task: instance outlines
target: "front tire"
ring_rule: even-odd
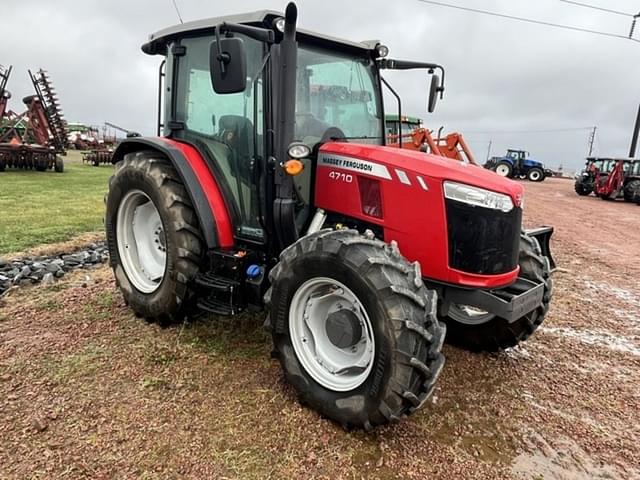
[[[585,183],[581,181],[576,181],[574,187],[575,192],[580,196],[586,196],[590,195],[593,191],[593,184],[587,183]]]
[[[527,178],[529,181],[536,182],[542,182],[545,178],[545,176],[543,170],[535,167],[530,169],[527,173]]]
[[[441,349],[445,331],[435,316],[436,295],[423,285],[418,264],[410,264],[395,247],[352,230],[324,230],[304,237],[284,251],[270,275],[272,285],[265,298],[269,314],[268,325],[272,332],[274,352],[279,359],[287,380],[296,389],[300,401],[347,428],[363,428],[367,430],[401,418],[419,408],[431,394],[444,362]],[[324,289],[310,288],[319,285]],[[372,348],[368,355],[365,348]]]
[[[448,314],[442,318],[447,325],[447,341],[452,344],[471,351],[486,351],[493,352],[512,347],[528,339],[541,324],[549,308],[552,292],[552,283],[549,260],[542,253],[537,239],[522,233],[520,244],[520,275],[525,278],[545,285],[542,303],[534,310],[511,323],[500,317],[465,305],[451,305]]]
[[[187,313],[186,304],[191,295],[191,282],[197,273],[204,254],[203,242],[196,215],[186,191],[171,163],[159,153],[142,151],[125,155],[124,159],[116,164],[115,174],[110,178],[105,221],[111,266],[126,303],[140,316],[163,325],[181,321]]]

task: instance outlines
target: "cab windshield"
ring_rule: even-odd
[[[295,134],[296,140],[301,141],[312,147],[320,141],[340,137],[360,143],[383,144],[383,122],[376,80],[373,73],[373,60],[361,57],[347,56],[328,50],[300,45],[298,51]]]

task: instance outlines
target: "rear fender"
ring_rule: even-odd
[[[550,267],[552,271],[556,269],[556,265],[551,253],[550,248],[550,239],[554,232],[554,228],[550,226],[545,226],[537,228],[526,230],[525,231],[526,234],[535,238],[538,242],[540,246],[543,255],[548,258],[550,263]]]
[[[121,142],[113,154],[111,162],[114,164],[123,159],[126,154],[151,150],[156,151],[171,161],[184,185],[197,215],[203,236],[208,249],[233,247],[234,242],[232,225],[229,214],[220,189],[211,171],[202,155],[195,148],[190,145],[167,138],[155,137],[137,137],[127,139]]]

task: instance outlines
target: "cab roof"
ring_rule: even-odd
[[[192,21],[163,29],[150,35],[148,41],[142,45],[143,52],[152,55],[166,55],[166,47],[173,40],[194,34],[213,33],[215,26],[225,22],[230,23],[242,24],[271,29],[274,18],[285,17],[282,12],[271,10],[261,10],[253,12],[216,17]],[[297,29],[297,36],[305,40],[340,49],[367,51],[374,49],[378,41],[374,40],[359,42],[336,38],[302,29]]]
[[[619,161],[621,160],[627,162],[635,162],[640,161],[640,159],[633,158],[627,157],[587,157],[586,160],[589,161]]]

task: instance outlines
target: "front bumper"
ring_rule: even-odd
[[[515,283],[503,289],[491,291],[483,290],[465,290],[453,287],[446,287],[443,292],[445,301],[461,305],[469,305],[486,311],[504,319],[511,323],[537,308],[542,303],[544,292],[544,284],[519,277]]]
[[[545,286],[543,282],[536,282],[519,276],[515,283],[504,288],[492,290],[466,289],[450,285],[441,285],[437,287],[438,293],[442,301],[441,307],[445,316],[451,303],[473,306],[505,319],[511,323],[534,310],[542,303],[543,299]],[[553,233],[553,227],[541,227],[536,229],[526,230],[527,234],[537,239],[540,246],[542,255],[548,258],[552,272],[556,267],[550,251],[549,240]]]

